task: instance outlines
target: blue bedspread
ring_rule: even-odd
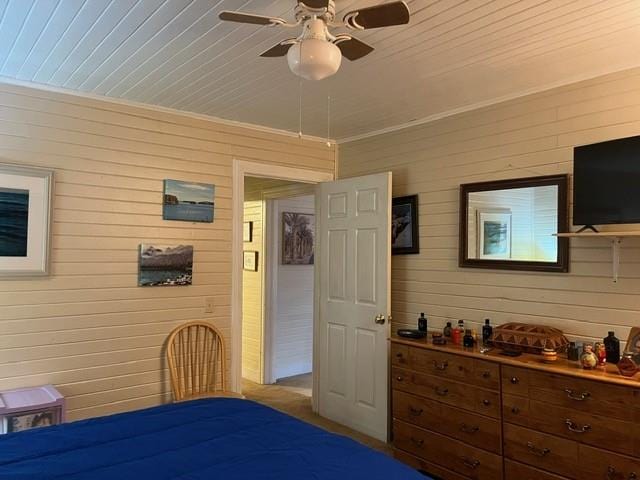
[[[0,436],[0,479],[62,479],[121,480],[132,479],[227,480],[278,479],[321,480],[325,479],[370,480],[425,480],[424,476],[388,457],[347,438],[333,434],[251,401],[226,398],[220,398],[165,405],[148,409]]]

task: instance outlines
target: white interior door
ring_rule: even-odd
[[[383,173],[319,184],[317,192],[318,218],[317,268],[319,269],[318,322],[317,356],[319,372],[318,408],[321,415],[381,440],[387,441],[388,419],[388,322],[381,323],[381,315],[386,319],[390,312],[390,273],[391,173]]]

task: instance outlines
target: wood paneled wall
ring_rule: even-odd
[[[230,344],[232,159],[239,159],[334,172],[336,151],[322,143],[163,111],[5,84],[0,85],[0,162],[47,167],[55,170],[55,193],[52,232],[52,273],[51,277],[0,281],[0,389],[54,383],[68,399],[69,417],[75,419],[154,405],[170,399],[163,344],[170,329],[185,321],[207,318],[221,328]],[[137,287],[137,246],[145,241],[166,244],[188,243],[195,246],[193,287]],[[215,222],[209,225],[162,220],[162,181],[165,177],[216,184]],[[216,309],[212,315],[204,312],[205,298],[213,297]]]
[[[459,268],[457,264],[458,244],[458,188],[461,183],[572,172],[573,146],[640,134],[640,68],[575,84],[417,126],[340,145],[339,178],[392,170],[394,196],[419,193],[420,236],[421,250],[420,255],[393,256],[392,291],[393,314],[397,325],[414,325],[419,312],[426,312],[433,327],[442,327],[447,320],[461,319],[478,328],[483,318],[488,317],[498,324],[513,320],[559,326],[572,337],[601,340],[611,328],[624,340],[632,326],[640,326],[640,239],[625,239],[622,246],[621,278],[617,284],[611,283],[611,243],[604,239],[572,239],[570,274],[513,272]],[[637,225],[625,228],[639,229]]]

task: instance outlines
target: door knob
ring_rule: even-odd
[[[384,324],[386,320],[384,315],[377,315],[375,318],[375,323],[378,324],[382,325]]]

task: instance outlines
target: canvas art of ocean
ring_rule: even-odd
[[[27,257],[28,220],[29,191],[23,190],[0,188],[0,257]]]
[[[214,219],[214,207],[215,185],[205,184],[166,179],[164,182],[163,215],[163,220],[172,220],[196,222],[206,222],[211,223]]]
[[[140,245],[139,264],[139,286],[183,286],[192,284],[193,250],[193,246],[187,245],[165,246],[159,246],[147,244]]]

